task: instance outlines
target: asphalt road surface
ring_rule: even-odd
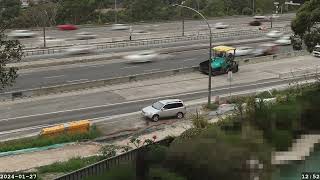
[[[96,107],[90,107],[71,111],[55,112],[39,115],[32,115],[24,117],[20,117],[7,119],[0,119],[0,132],[28,127],[54,124],[63,123],[76,120],[88,119],[92,119],[102,117],[106,117],[139,111],[143,108],[159,100],[159,96],[154,98],[144,99],[136,101],[130,102],[126,102]],[[271,81],[265,84],[244,84],[244,86],[231,86],[233,88],[227,91],[221,87],[217,88],[218,89],[213,88],[212,94],[216,96],[220,96],[225,95],[229,93],[236,93],[236,92],[252,90],[259,88],[265,88],[280,85],[287,84],[291,82],[290,80],[281,80],[283,81],[271,82]],[[206,90],[201,91],[189,92],[186,94],[179,94],[170,96],[170,98],[177,98],[182,99],[185,101],[197,100],[198,99],[205,98],[208,94]],[[224,88],[230,87],[227,84]]]
[[[208,54],[206,49],[203,50],[191,51],[161,55],[155,60],[149,63],[129,63],[121,59],[116,59],[108,61],[89,64],[81,64],[66,66],[63,68],[43,68],[43,70],[38,70],[31,72],[21,73],[13,87],[6,89],[6,91],[15,91],[25,89],[29,89],[42,87],[62,84],[79,82],[91,80],[104,79],[145,73],[159,71],[196,66],[201,62],[207,59]],[[279,53],[291,51],[292,47],[290,46],[281,46],[279,49]],[[242,44],[245,45],[254,47],[258,45],[257,43],[253,44]]]
[[[81,28],[77,30],[73,31],[60,31],[55,29],[51,29],[46,31],[46,35],[52,37],[59,38],[57,39],[71,40],[76,38],[76,34],[80,32],[89,32],[93,34],[97,35],[98,38],[111,38],[116,39],[119,37],[129,37],[129,30],[117,31],[113,31],[110,26],[101,26],[99,27]],[[135,25],[132,26],[133,32],[142,30],[152,34],[168,34],[182,32],[182,26],[181,22],[177,21],[176,22],[162,23],[145,24]],[[227,17],[229,18],[224,18],[209,20],[209,22],[213,27],[216,22],[223,22],[230,25],[229,29],[243,28],[249,26],[248,23],[254,19],[251,17],[232,17],[234,18]],[[192,20],[193,21],[185,21],[185,31],[201,31],[207,29],[206,24],[200,20],[196,21]],[[278,19],[273,19],[273,25],[286,25],[290,24],[290,20],[294,17],[294,14],[285,14]],[[42,43],[39,39],[42,35],[42,31],[37,31],[38,37],[33,38],[21,39],[22,43],[28,45],[37,46]],[[262,24],[265,26],[270,26],[270,22],[266,22]],[[133,35],[134,37],[143,36],[143,34],[139,35]],[[63,45],[63,41],[59,44]],[[256,28],[255,26],[251,28]],[[218,31],[217,29],[213,31]]]
[[[10,130],[34,126],[54,124],[83,119],[90,119],[102,117],[106,117],[139,111],[144,107],[159,99],[168,98],[179,98],[185,101],[196,100],[207,97],[206,84],[201,83],[201,87],[197,87],[192,90],[185,88],[187,78],[185,82],[176,81],[176,86],[171,90],[168,84],[149,86],[139,88],[123,89],[115,91],[96,92],[91,94],[71,95],[64,97],[49,99],[20,102],[9,104],[4,104],[0,106],[0,111],[2,115],[0,118],[0,132]],[[289,72],[293,68],[304,68],[320,66],[318,59],[311,56],[304,56],[289,59],[282,61],[272,61],[264,63],[246,65],[235,75],[239,81],[231,86],[232,88],[227,90],[229,83],[225,80],[226,76],[219,76],[214,79],[215,84],[220,84],[213,86],[213,95],[220,95],[255,89],[287,84],[292,81],[278,79],[278,74],[284,72]],[[94,95],[95,100],[97,98],[104,99],[93,105],[89,106],[85,103],[89,98],[92,99]],[[189,81],[194,82],[188,86],[199,86],[197,79]],[[132,93],[137,93],[139,96],[130,100],[129,93],[132,97]],[[77,103],[81,101],[85,101],[80,107]],[[65,102],[66,100],[73,101],[77,102]],[[204,75],[198,75],[206,79]],[[69,104],[66,108],[65,103]],[[256,84],[257,81],[261,84]]]

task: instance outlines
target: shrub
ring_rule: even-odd
[[[146,160],[150,161],[149,162],[149,163],[154,164],[161,164],[166,157],[166,152],[167,154],[168,147],[160,145],[152,145],[148,147],[148,150]]]
[[[198,128],[191,128],[187,130],[182,133],[178,138],[179,139],[191,139],[199,135],[202,131],[202,129]]]
[[[186,180],[186,178],[178,175],[178,174],[171,172],[169,170],[162,168],[153,168],[150,170],[150,174],[148,179],[151,180],[156,180],[154,179],[161,180]]]
[[[213,111],[218,109],[219,105],[214,103],[210,103],[212,104],[206,104],[204,107],[209,110]]]
[[[262,15],[263,14],[263,10],[261,8],[257,8],[256,10],[256,14],[258,14]]]
[[[244,9],[243,7],[242,14],[245,15],[252,15],[253,14],[253,10],[250,8],[249,7],[245,7]]]
[[[293,142],[293,136],[290,131],[284,130],[275,130],[272,132],[271,143],[276,150],[280,151],[284,151],[288,150],[289,146],[290,148]]]
[[[196,114],[192,114],[191,116],[191,120],[194,127],[197,128],[204,128],[208,127],[210,123],[209,122],[207,118],[203,115],[200,115],[197,110]]]

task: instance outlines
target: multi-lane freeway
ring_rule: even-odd
[[[81,28],[75,31],[61,31],[54,29],[55,28],[46,31],[46,35],[60,39],[69,40],[76,40],[76,34],[80,32],[89,32],[93,34],[97,35],[98,39],[94,40],[84,41],[87,42],[97,42],[101,38],[110,38],[110,40],[118,40],[129,39],[129,30],[119,31],[113,31],[110,26],[102,26],[98,27],[93,27]],[[176,34],[180,32],[182,33],[182,27],[181,22],[175,22],[163,23],[141,24],[137,24],[132,26],[134,31],[144,31],[153,36],[157,35]],[[251,17],[229,17],[227,18],[210,20],[209,22],[214,28],[214,24],[218,22],[223,22],[230,25],[229,29],[234,29],[245,28],[249,26],[248,23],[254,19]],[[193,21],[185,21],[185,31],[207,31],[206,25],[203,21],[197,20],[198,21],[191,20]],[[278,19],[273,19],[273,26],[280,26],[289,25],[290,21],[294,16],[294,14],[284,14]],[[25,47],[35,47],[41,45],[41,40],[40,42],[39,37],[34,37],[36,38],[22,39],[21,38],[21,42],[27,46]],[[134,39],[140,38],[146,36],[146,33],[136,33],[132,35]],[[265,22],[263,26],[270,26],[270,22]],[[42,31],[37,31],[38,36],[42,36]],[[63,45],[65,42],[60,42],[56,45]],[[215,32],[220,30],[214,30]],[[256,27],[250,27],[253,28],[258,28]]]
[[[14,86],[5,91],[14,91],[18,90],[36,88],[61,84],[79,82],[91,80],[104,79],[137,74],[174,69],[179,68],[197,66],[201,62],[207,59],[207,48],[202,50],[189,51],[160,55],[159,58],[149,63],[142,63],[134,64],[122,59],[116,59],[100,62],[82,64],[68,65],[57,67],[51,67],[29,70],[22,70]],[[289,46],[281,46],[279,49],[279,53],[290,51],[293,47]],[[258,43],[252,44],[242,44],[255,47],[259,44]]]

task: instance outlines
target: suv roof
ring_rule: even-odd
[[[168,99],[164,100],[158,101],[163,104],[174,103],[183,103],[183,101],[179,99]]]

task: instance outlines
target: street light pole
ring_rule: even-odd
[[[211,104],[211,87],[212,71],[211,65],[212,59],[211,60],[212,56],[212,32],[211,27],[208,21],[204,16],[203,14],[202,14],[198,11],[190,7],[178,4],[174,4],[173,6],[178,6],[180,7],[189,9],[195,12],[201,16],[206,23],[209,29],[209,34],[210,32],[209,37],[210,41],[208,42],[210,43],[209,46],[209,62],[208,67],[209,65],[209,71],[208,94],[208,105]]]
[[[252,5],[253,15],[255,15],[255,0],[252,0]]]
[[[115,8],[115,24],[117,24],[117,0],[115,0],[115,4],[114,2],[115,6],[114,5]]]

